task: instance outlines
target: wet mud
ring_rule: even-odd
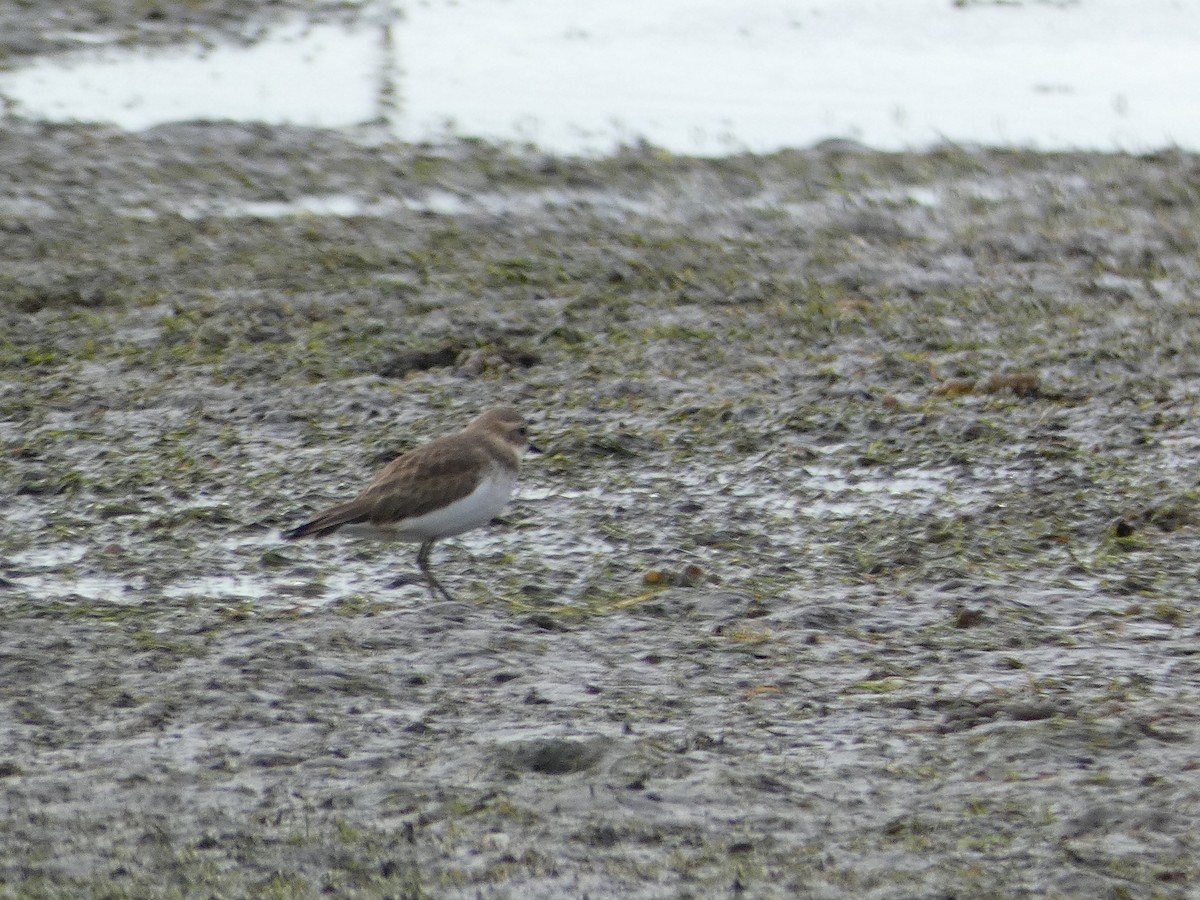
[[[0,136],[0,669],[0,895],[20,897],[1187,897],[1198,885],[1197,427],[1200,164],[1189,154],[1129,157],[945,149],[924,154],[878,154],[844,143],[769,156],[696,161],[637,146],[605,160],[558,159],[515,148],[404,146],[379,136],[226,125],[173,126],[139,134],[8,122]],[[434,567],[460,601],[432,604],[415,574],[415,549],[338,541],[284,545],[278,532],[357,487],[382,461],[501,402],[528,410],[540,446],[503,521],[435,548]]]
[[[106,46],[164,47],[189,43],[207,45],[252,42],[262,37],[268,27],[290,17],[316,21],[352,20],[364,15],[364,4],[353,0],[268,0],[252,3],[229,0],[188,0],[182,3],[153,0],[75,0],[68,4],[21,2],[0,4],[0,68],[35,57]]]

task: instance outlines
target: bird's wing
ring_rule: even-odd
[[[367,523],[383,525],[419,516],[469,495],[477,485],[476,480],[464,476],[474,471],[486,471],[491,462],[486,452],[478,448],[462,447],[450,436],[432,442],[407,453],[390,462],[356,498],[324,510],[297,528],[283,534],[286,539],[330,534],[345,525]]]
[[[421,447],[395,460],[384,469],[353,503],[361,503],[367,511],[367,519],[375,524],[385,524],[419,516],[468,496],[478,486],[478,479],[470,476],[487,473],[492,463],[487,453],[480,448],[455,446],[452,439],[443,439]]]

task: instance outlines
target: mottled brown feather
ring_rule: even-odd
[[[383,524],[419,516],[469,495],[476,487],[479,479],[466,477],[472,473],[486,473],[494,463],[494,459],[483,447],[476,445],[459,446],[463,441],[456,435],[433,442],[393,461],[354,502],[363,503],[369,511],[368,520],[374,524]]]
[[[487,421],[520,421],[519,415],[509,410],[495,410],[477,420],[463,432],[442,437],[402,455],[389,463],[361,493],[352,500],[326,509],[310,520],[282,535],[289,540],[327,535],[346,525],[367,523],[384,525],[419,516],[467,496],[476,488],[477,480],[462,476],[472,472],[486,472],[493,466],[514,467],[516,463],[513,449],[485,432]],[[477,444],[473,432],[480,432],[488,439]]]

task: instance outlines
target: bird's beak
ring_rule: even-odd
[[[527,452],[537,455],[543,454],[544,452],[540,447],[531,442],[527,445]]]

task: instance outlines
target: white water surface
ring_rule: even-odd
[[[16,114],[49,121],[89,120],[136,130],[174,121],[219,119],[341,128],[381,120],[406,141],[458,136],[533,143],[557,153],[596,153],[642,139],[672,151],[710,155],[806,146],[828,138],[851,138],[881,149],[917,149],[945,141],[1042,149],[1151,150],[1166,147],[1200,150],[1200,3],[1184,0],[1045,0],[955,3],[951,0],[623,0],[592,4],[545,0],[396,0],[397,6],[365,5],[357,25],[287,23],[253,45],[161,50],[90,48],[0,74],[0,94]]]

